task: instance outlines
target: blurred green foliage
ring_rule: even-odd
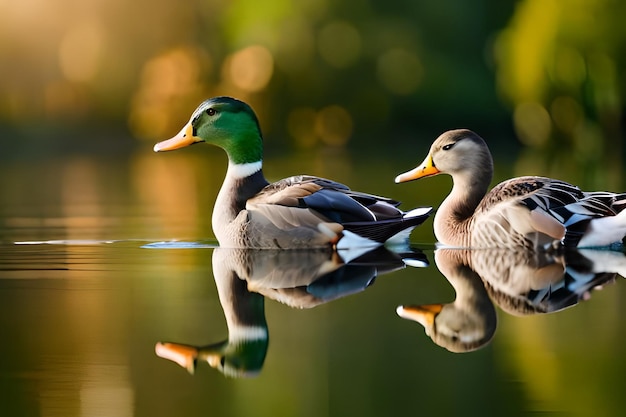
[[[134,143],[130,137],[155,141],[176,133],[199,102],[210,95],[227,94],[249,101],[259,113],[267,142],[303,148],[322,145],[376,148],[382,138],[388,145],[416,144],[423,149],[440,131],[465,126],[480,132],[494,146],[516,146],[515,136],[532,151],[519,163],[520,171],[530,164],[569,170],[597,166],[601,160],[621,168],[624,104],[624,45],[626,32],[620,18],[626,11],[626,5],[616,0],[564,0],[476,1],[443,0],[438,2],[388,1],[273,0],[261,3],[250,0],[198,0],[182,3],[168,0],[88,2],[73,7],[68,0],[11,2],[2,0],[0,6],[0,133],[9,151],[14,148],[53,150],[114,148]],[[618,174],[598,175],[598,179],[618,184]]]

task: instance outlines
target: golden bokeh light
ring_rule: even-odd
[[[175,133],[181,127],[193,108],[206,98],[208,88],[204,81],[210,69],[210,58],[204,49],[197,47],[179,47],[164,52],[152,58],[145,63],[141,72],[139,87],[132,100],[129,121],[129,125],[134,135],[139,138],[151,140],[162,138]]]
[[[274,68],[274,60],[272,55],[266,47],[258,45],[251,45],[240,50],[234,53],[225,60],[223,74],[225,79],[230,82],[237,88],[249,93],[254,92],[258,92],[266,88],[273,74]]]
[[[136,192],[139,199],[148,203],[154,215],[158,220],[158,230],[154,230],[153,233],[167,236],[175,236],[180,233],[181,219],[191,223],[193,230],[197,230],[199,222],[202,217],[199,211],[198,192],[198,174],[193,168],[198,165],[189,162],[188,155],[173,153],[165,158],[161,155],[149,154],[141,154],[134,161],[132,168],[132,177],[135,183]],[[216,190],[203,190],[208,193]]]
[[[98,192],[99,180],[98,166],[91,159],[78,157],[67,162],[60,173],[62,180],[62,188],[60,194],[62,203],[63,223],[67,239],[84,239],[86,233],[90,233],[92,238],[99,238],[94,233],[104,230],[103,224],[108,223],[100,200],[102,195]]]
[[[59,64],[63,74],[68,80],[76,82],[87,82],[92,80],[95,76],[99,68],[101,56],[105,41],[104,36],[104,30],[102,26],[98,21],[85,19],[80,21],[69,28],[62,39],[59,48]]]

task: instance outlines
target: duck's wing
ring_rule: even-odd
[[[562,181],[541,177],[528,176],[511,179],[503,182],[494,187],[485,197],[478,206],[477,211],[482,212],[493,209],[497,204],[512,202],[518,202],[526,206],[531,210],[538,208],[549,211],[555,208],[578,202],[585,198],[585,194],[577,187]]]
[[[490,191],[476,210],[485,211],[502,202],[516,200],[531,210],[539,208],[550,212],[567,225],[580,221],[577,216],[572,219],[572,215],[579,215],[591,217],[602,217],[615,215],[626,208],[626,193],[615,193],[603,191],[595,192],[583,192],[578,187],[563,181],[549,178],[528,176],[516,178],[500,183]]]
[[[595,218],[613,216],[623,210],[626,206],[626,193],[620,194],[608,192],[583,192],[578,187],[563,181],[542,177],[519,177],[500,183],[489,192],[476,210],[484,212],[494,209],[500,203],[517,203],[530,211],[534,227],[540,231],[553,230],[549,235],[557,237],[559,227],[564,231],[563,241],[567,246],[576,245],[585,232],[590,221]]]
[[[318,230],[321,223],[332,233],[338,234],[346,230],[366,239],[382,243],[404,231],[408,231],[423,222],[429,215],[431,208],[416,209],[406,213],[399,209],[400,202],[389,198],[350,190],[346,185],[327,179],[311,176],[293,176],[269,185],[255,196],[247,201],[246,207],[248,211],[264,217],[266,221],[283,230],[295,227],[308,227]]]
[[[340,223],[363,221],[373,221],[396,218],[401,218],[404,213],[398,208],[399,202],[385,197],[353,191],[345,185],[331,180],[312,176],[294,176],[276,182],[265,187],[259,194],[248,200],[247,209],[253,209],[263,205],[273,205],[301,209],[311,209],[324,216],[329,220]]]

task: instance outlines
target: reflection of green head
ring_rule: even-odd
[[[258,375],[262,368],[265,359],[269,341],[266,329],[258,328],[259,334],[253,338],[234,341],[230,340],[200,349],[198,359],[205,360],[213,367],[219,370],[227,376],[234,377],[253,377]],[[263,335],[261,330],[265,330]]]
[[[230,377],[253,377],[258,375],[262,368],[265,359],[269,341],[268,337],[267,328],[257,327],[259,328],[250,328],[247,335],[241,335],[236,339],[229,338],[229,340],[201,347],[172,343],[157,343],[156,352],[158,356],[175,362],[193,374],[198,361],[205,361],[211,366]]]
[[[158,356],[171,360],[193,373],[198,361],[204,361],[226,375],[234,377],[245,377],[256,376],[262,368],[268,347],[269,339],[269,333],[264,312],[264,297],[258,293],[250,292],[247,287],[247,281],[241,278],[230,269],[227,263],[232,260],[231,252],[215,249],[213,256],[213,268],[220,301],[224,312],[228,329],[228,340],[200,347],[171,343],[159,343],[156,347],[156,352]]]

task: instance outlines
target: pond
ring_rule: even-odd
[[[626,261],[622,252],[553,253],[541,260],[525,258],[525,254],[435,250],[431,219],[412,233],[412,251],[398,255],[383,251],[355,256],[346,266],[327,253],[238,253],[218,248],[210,227],[212,205],[225,171],[225,157],[219,150],[202,146],[168,154],[154,154],[148,145],[128,156],[78,155],[5,162],[0,169],[2,204],[0,211],[0,328],[4,339],[0,347],[0,400],[4,415],[21,416],[245,416],[375,416],[399,414],[453,416],[579,415],[614,416],[626,407],[623,352],[626,345],[626,290],[618,273]],[[325,150],[266,158],[266,175],[273,180],[297,173],[309,173],[336,179],[358,190],[386,195],[404,201],[403,208],[438,204],[450,189],[450,178],[439,178],[396,186],[392,179],[421,160],[426,144],[413,155],[394,155],[390,150],[363,157],[347,151]],[[414,305],[441,310],[454,324],[435,322],[427,331],[410,317]],[[446,339],[445,329],[459,325],[468,331]],[[248,271],[247,281],[232,278],[232,269]],[[483,269],[464,267],[468,256]],[[475,341],[464,353],[459,341]],[[397,306],[406,306],[404,319],[398,315]],[[506,278],[518,286],[503,284]]]

